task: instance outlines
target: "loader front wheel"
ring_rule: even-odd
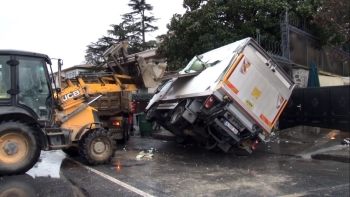
[[[22,174],[26,172],[33,167],[38,160],[41,152],[40,142],[36,133],[29,127],[25,124],[20,122],[12,121],[9,121],[0,123],[0,175],[9,175]]]
[[[81,156],[90,164],[95,165],[105,164],[110,162],[113,157],[114,157],[116,149],[116,143],[113,139],[110,133],[106,130],[101,128],[96,128],[98,129],[93,129],[86,134],[81,140],[79,147],[79,151]]]

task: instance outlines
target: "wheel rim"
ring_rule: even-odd
[[[108,154],[111,148],[110,143],[109,145],[108,139],[100,137],[92,141],[91,146],[91,155],[92,153],[93,157],[102,158]]]
[[[0,137],[0,160],[2,163],[9,164],[17,164],[24,160],[27,155],[29,151],[29,147],[28,143],[25,138],[21,135],[16,133],[11,133],[7,134],[3,135],[5,136]]]
[[[172,124],[176,123],[176,121],[181,117],[183,110],[184,112],[183,107],[179,107],[179,108],[175,110],[174,114],[172,116],[170,121]]]
[[[25,191],[25,189],[14,187],[15,188],[10,188],[4,191],[0,194],[0,197],[13,196],[30,196],[27,194],[29,193]]]

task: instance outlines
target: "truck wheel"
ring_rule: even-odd
[[[79,153],[79,148],[75,146],[71,146],[71,147],[64,149],[62,149],[63,152],[69,156],[73,157],[81,155]]]
[[[36,133],[29,127],[25,124],[19,122],[11,121],[0,123],[0,175],[9,175],[22,174],[26,172],[33,167],[38,160],[41,151],[40,142]]]
[[[127,144],[126,143],[128,139],[127,138],[127,132],[125,127],[123,133],[123,138],[119,141],[123,144]]]
[[[155,114],[157,106],[158,105],[152,105],[152,106],[148,111],[146,115],[146,121],[148,122],[152,122],[156,119]]]
[[[121,143],[124,144],[126,144],[126,143],[129,139],[129,124],[127,119],[124,119],[123,124],[123,132],[122,139],[118,141]]]
[[[116,147],[116,143],[113,139],[110,134],[107,130],[101,128],[97,128],[90,131],[82,138],[80,143],[79,144],[79,152],[82,157],[89,163],[93,165],[98,165],[102,164],[109,163],[114,156],[115,155]]]
[[[186,128],[189,123],[189,122],[185,120],[182,116],[182,115],[185,110],[185,108],[186,102],[181,102],[181,103],[177,105],[172,114],[169,121],[170,125],[177,125],[179,128],[180,129]]]
[[[186,138],[182,136],[176,136],[176,143],[179,144],[185,144],[186,142]]]
[[[130,134],[129,123],[126,131],[126,141],[129,141],[130,137]]]
[[[129,142],[129,133],[130,131],[129,126],[130,128],[129,120],[127,119],[125,119],[124,126],[125,126],[124,129],[124,134],[123,138],[125,138],[125,144],[128,140]]]

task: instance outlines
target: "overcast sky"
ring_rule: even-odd
[[[0,49],[14,49],[30,51],[47,54],[52,58],[59,58],[63,59],[64,63],[63,69],[75,65],[81,64],[84,60],[86,46],[92,42],[96,42],[98,38],[107,35],[107,30],[111,29],[110,24],[118,24],[122,21],[120,15],[130,12],[131,10],[127,4],[130,0],[62,0],[58,1],[44,0],[10,0],[1,2],[0,21]],[[158,31],[148,34],[146,39],[155,39],[156,36],[167,32],[166,24],[170,22],[172,15],[176,13],[182,14],[186,11],[182,6],[183,0],[145,0],[154,7],[153,13],[155,17],[160,19],[155,23],[159,27]]]

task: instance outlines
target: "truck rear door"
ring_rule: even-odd
[[[220,89],[229,94],[232,99],[252,118],[266,131],[270,133],[280,114],[287,103],[288,100],[294,87],[294,83],[280,67],[269,56],[261,47],[254,42],[249,42],[233,63],[230,69],[223,79],[222,85]]]

